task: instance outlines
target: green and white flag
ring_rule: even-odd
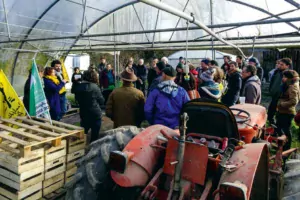
[[[49,109],[45,95],[40,77],[38,71],[36,63],[34,59],[33,59],[31,72],[30,89],[30,95],[29,112],[30,116],[35,116],[38,118],[42,118],[49,119],[51,123],[52,123],[49,111]]]

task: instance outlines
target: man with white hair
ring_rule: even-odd
[[[168,58],[167,57],[163,57],[162,56],[161,61],[165,63],[166,67],[172,67],[172,66],[168,64]]]
[[[136,67],[136,73],[137,79],[136,84],[136,88],[142,91],[145,97],[145,85],[147,77],[147,69],[145,65],[144,66],[144,61],[143,59],[139,59],[138,64]]]

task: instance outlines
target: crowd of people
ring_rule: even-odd
[[[177,66],[171,66],[166,57],[152,59],[148,68],[145,64],[143,59],[139,59],[136,65],[133,58],[129,58],[124,70],[118,76],[122,82],[122,87],[116,87],[116,77],[112,64],[106,63],[106,59],[102,58],[98,67],[91,66],[82,75],[79,68],[75,68],[72,78],[72,88],[71,92],[75,94],[75,98],[80,107],[81,126],[84,127],[86,133],[91,129],[91,141],[97,140],[101,126],[102,110],[105,106],[105,115],[114,121],[114,127],[129,125],[140,126],[145,119],[150,125],[161,124],[173,129],[179,126],[179,115],[184,104],[192,99],[205,98],[221,102],[229,107],[239,103],[261,104],[261,87],[264,72],[257,58],[253,57],[246,62],[241,56],[237,56],[236,61],[232,61],[230,56],[224,56],[224,63],[220,68],[217,61],[209,59],[202,59],[199,67],[180,57]],[[288,58],[284,58],[277,61],[277,66],[270,72],[270,93],[272,100],[268,109],[268,121],[274,124],[276,115],[276,125],[287,135],[289,142],[286,148],[290,147],[291,138],[290,127],[293,119],[296,114],[296,106],[300,98],[299,89],[299,74],[292,69],[292,61]],[[45,67],[43,77],[45,94],[49,104],[51,119],[60,120],[66,111],[66,91],[65,86],[67,82],[61,72],[61,62],[55,59],[49,67]],[[24,96],[24,103],[28,108],[28,104]],[[25,84],[25,97],[28,90]],[[300,116],[296,116],[295,121],[299,118],[300,125]]]

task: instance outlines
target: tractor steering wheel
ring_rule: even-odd
[[[239,112],[237,114],[233,113],[233,114],[235,117],[237,123],[244,123],[250,120],[250,115],[251,117],[250,113],[244,110],[236,108],[230,108],[231,111],[235,111]],[[243,113],[244,115],[242,116],[239,114]],[[244,116],[245,115],[247,116]]]

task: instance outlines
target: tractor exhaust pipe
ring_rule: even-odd
[[[179,145],[178,149],[177,158],[178,163],[176,164],[174,178],[173,188],[172,193],[171,195],[172,199],[179,199],[181,195],[182,191],[181,182],[181,174],[183,165],[185,148],[185,140],[187,127],[186,125],[188,120],[188,116],[187,113],[183,113],[181,117],[182,123],[180,129]]]

